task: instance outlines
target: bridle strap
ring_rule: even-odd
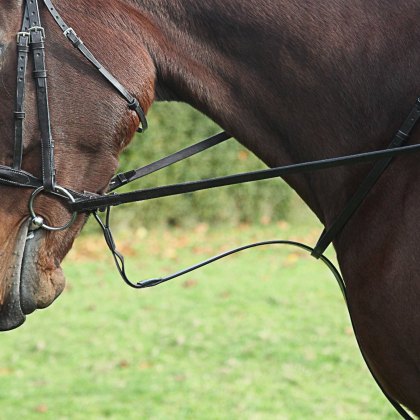
[[[36,82],[38,114],[38,118],[41,135],[42,176],[44,186],[46,191],[54,191],[55,183],[54,142],[52,136],[48,97],[47,76],[45,61],[45,37],[43,28],[30,28],[31,38],[31,46],[33,53],[33,63],[34,67],[33,74]]]
[[[56,193],[54,152],[48,96],[47,73],[45,55],[45,31],[42,25],[38,0],[27,0],[25,3],[21,30],[17,35],[17,77],[16,98],[14,116],[14,138],[13,161],[11,168],[1,166],[0,172],[0,184],[36,188],[40,187],[40,182],[33,176],[24,172],[20,173],[23,159],[24,141],[25,101],[26,81],[26,72],[28,63],[29,51],[32,50],[33,56],[33,74],[36,85],[36,97],[38,113],[38,120],[41,137],[42,182],[45,192]],[[88,61],[92,63],[102,75],[124,98],[128,103],[128,107],[138,115],[140,126],[138,131],[144,131],[148,126],[145,114],[137,99],[129,93],[127,89],[108,71],[99,62],[72,29],[67,26],[53,5],[50,0],[43,0],[46,6],[56,22],[63,30],[66,36]],[[80,198],[81,194],[76,193],[76,197]]]
[[[137,131],[142,132],[148,128],[147,120],[144,112],[138,101],[95,57],[89,49],[85,45],[81,39],[77,35],[73,28],[69,27],[62,18],[55,7],[50,0],[43,0],[48,10],[67,38],[72,44],[102,75],[121,95],[128,103],[128,107],[132,110],[136,112],[140,122],[140,125]]]
[[[291,175],[317,171],[347,165],[351,165],[375,161],[382,158],[387,158],[415,152],[420,152],[420,144],[416,144],[392,149],[385,149],[340,157],[320,160],[278,167],[262,170],[190,182],[168,185],[118,194],[113,193],[109,195],[94,197],[89,197],[77,199],[75,203],[70,203],[69,207],[71,211],[84,212],[92,211],[110,206],[117,206],[123,204],[149,200],[199,191],[214,188],[276,178]]]
[[[202,141],[179,151],[164,158],[143,167],[123,173],[118,174],[110,181],[108,192],[111,192],[119,188],[124,185],[163,169],[211,148],[233,137],[225,132],[221,132]]]
[[[27,66],[29,54],[29,42],[30,34],[28,31],[27,23],[29,19],[27,6],[25,9],[21,31],[17,35],[17,51],[18,55],[17,60],[17,77],[16,100],[14,116],[15,130],[14,152],[13,159],[13,169],[20,170],[22,165],[23,151],[23,146],[25,111],[25,97],[26,75]]]
[[[3,185],[13,186],[27,188],[31,188],[35,189],[42,186],[42,181],[30,174],[22,170],[16,170],[12,168],[0,165],[0,184]]]
[[[31,0],[26,2],[22,28],[26,28],[29,33],[29,43],[33,53],[33,74],[36,85],[36,95],[38,111],[38,119],[41,136],[42,179],[43,185],[46,191],[52,192],[55,188],[54,142],[52,138],[48,98],[47,75],[45,60],[45,31],[42,25],[37,0]],[[23,126],[21,133],[20,124],[17,124],[17,136],[15,140],[14,166],[20,168],[23,148]],[[25,78],[18,87],[17,98],[17,112],[24,112],[20,109],[18,109],[21,103],[23,107],[24,94],[21,93],[25,86]],[[18,114],[18,116],[24,116],[24,114]],[[19,74],[20,68],[17,69]]]

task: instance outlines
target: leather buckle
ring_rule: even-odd
[[[17,35],[17,43],[19,44],[22,37],[30,38],[28,37],[30,37],[30,32],[18,32]]]

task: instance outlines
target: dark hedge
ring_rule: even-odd
[[[113,218],[120,226],[136,224],[147,226],[159,224],[182,225],[228,222],[232,224],[269,221],[283,219],[287,216],[291,194],[289,187],[280,179],[222,188],[175,197],[165,198],[137,204],[124,206],[115,210]],[[120,163],[120,172],[149,163],[220,131],[220,128],[207,118],[190,107],[180,103],[156,103],[149,112],[149,130],[144,134],[139,134],[121,156]],[[221,144],[212,149],[132,184],[128,189],[146,188],[154,186],[254,170],[266,167],[253,154],[233,140],[229,140],[226,144]]]

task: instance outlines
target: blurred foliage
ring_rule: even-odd
[[[114,212],[113,220],[122,228],[126,225],[141,224],[146,226],[155,225],[192,225],[200,222],[213,223],[228,222],[232,224],[255,222],[268,222],[285,218],[287,214],[291,195],[290,190],[281,179],[254,183],[189,194],[125,206]],[[139,134],[120,157],[120,171],[126,171],[152,162],[202,139],[221,131],[215,123],[187,105],[178,103],[156,103],[148,115],[150,129],[144,134]],[[179,163],[130,185],[126,190],[143,188],[176,183],[259,169],[266,167],[250,152],[233,139],[225,143],[194,157]]]
[[[64,267],[68,281],[66,289],[55,304],[46,310],[35,312],[20,329],[1,334],[0,387],[0,419],[47,420],[233,420],[237,419],[264,420],[396,420],[397,416],[380,392],[363,363],[339,289],[325,266],[300,251],[284,247],[257,248],[157,288],[136,292],[121,283],[104,242],[95,236],[79,238]],[[167,273],[228,249],[251,241],[268,239],[273,233],[287,239],[314,243],[322,227],[309,214],[302,225],[280,222],[267,226],[215,227],[198,225],[192,229],[143,229],[121,235],[118,246],[127,257],[127,270],[136,280]]]

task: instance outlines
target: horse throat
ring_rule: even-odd
[[[368,63],[358,47],[371,48],[370,39],[383,29],[374,25],[360,29],[344,27],[338,38],[335,29],[344,18],[339,10],[332,9],[326,17],[325,11],[309,11],[304,7],[295,7],[291,16],[292,1],[274,7],[278,20],[269,19],[273,6],[262,3],[251,20],[248,13],[246,1],[223,4],[218,0],[201,3],[189,1],[166,4],[152,0],[139,4],[139,34],[147,46],[156,68],[156,93],[159,100],[176,100],[186,102],[210,117],[254,153],[270,167],[352,154],[386,147],[413,104],[413,80],[407,80],[406,72],[394,72],[393,77],[400,80],[400,94],[391,93],[389,80],[383,69],[383,64],[392,54],[404,60],[403,50],[408,41],[404,34],[399,42],[392,45],[393,52],[386,42],[375,41],[375,55],[371,55]],[[294,188],[324,224],[329,225],[341,210],[369,169],[365,164],[359,167],[331,169],[320,173],[287,177],[286,181]],[[353,11],[354,15],[362,20],[384,12],[361,6]],[[325,18],[335,22],[334,27],[324,26]],[[313,25],[302,25],[311,17]],[[145,20],[149,29],[145,32]]]

